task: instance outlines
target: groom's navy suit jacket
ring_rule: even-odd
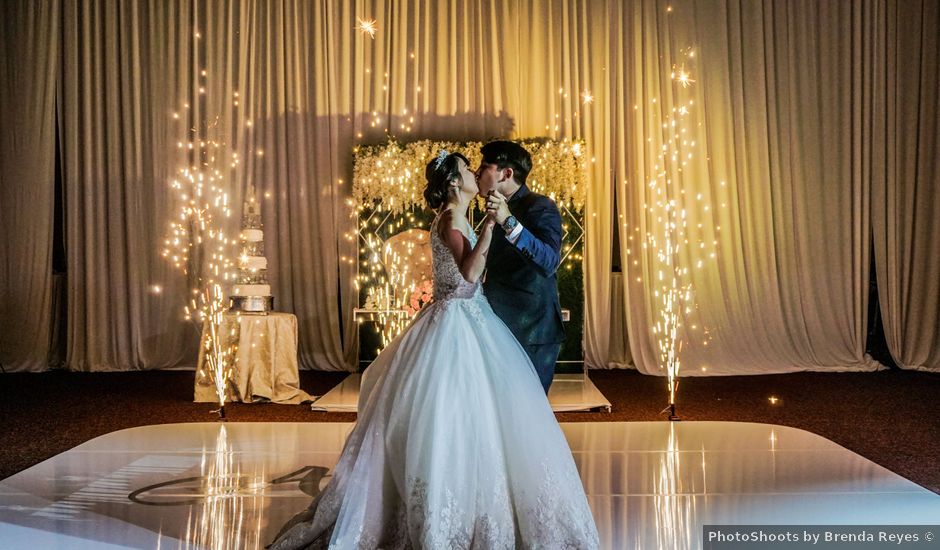
[[[496,225],[486,261],[487,272],[483,287],[484,293],[494,311],[523,345],[557,344],[565,339],[557,288],[556,272],[560,259],[560,250],[562,237],[561,216],[555,203],[549,198],[531,191],[524,185],[508,201],[509,210],[522,226],[523,230],[514,244],[509,241],[501,226]]]

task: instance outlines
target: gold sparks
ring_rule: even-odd
[[[214,386],[220,407],[220,416],[224,419],[224,407],[231,378],[237,344],[232,342],[222,324],[222,318],[228,308],[227,286],[234,281],[235,240],[227,233],[232,213],[230,193],[238,185],[237,170],[242,158],[220,123],[227,116],[220,113],[213,117],[188,121],[191,111],[176,110],[171,115],[182,135],[176,140],[179,166],[168,180],[175,207],[167,224],[161,254],[174,267],[185,275],[192,295],[183,309],[186,320],[202,325],[205,361],[198,376]],[[193,86],[193,96],[198,92],[198,112],[206,112],[207,96],[213,93],[203,82]],[[237,89],[233,94],[231,120],[240,120],[244,118],[239,106]],[[153,284],[149,289],[154,295],[168,294],[160,284]],[[248,120],[239,132],[252,125]],[[182,109],[189,110],[191,105],[185,102]],[[201,69],[198,74],[206,76],[208,71]]]
[[[645,196],[641,216],[647,230],[644,234],[639,227],[632,228],[640,242],[635,242],[632,235],[627,235],[627,241],[643,250],[627,250],[627,254],[640,252],[641,258],[626,267],[638,273],[630,275],[651,294],[653,304],[651,332],[658,352],[658,366],[667,376],[670,418],[675,417],[675,406],[684,345],[701,338],[703,347],[708,345],[709,331],[691,320],[696,310],[691,270],[704,268],[707,259],[715,258],[716,241],[711,248],[697,231],[690,231],[690,221],[698,217],[694,212],[709,213],[711,209],[706,194],[697,191],[707,182],[700,182],[689,171],[696,160],[696,142],[688,127],[694,111],[693,91],[685,92],[694,82],[691,69],[684,64],[669,61],[663,68],[671,66],[672,93],[651,99],[646,104],[652,123],[644,129],[649,155],[650,178],[644,182]],[[684,61],[692,65],[695,51],[691,47],[678,50]],[[702,373],[710,371],[706,365],[699,365]],[[641,110],[645,106],[636,104],[634,110]],[[667,12],[673,11],[671,6],[667,6]]]
[[[691,76],[684,66],[680,66],[678,69],[674,69],[672,73],[671,72],[671,77],[676,81],[684,88],[690,87],[689,86],[696,81],[690,77]]]
[[[357,25],[356,29],[365,34],[367,34],[374,39],[377,28],[377,24],[375,20],[357,18]]]

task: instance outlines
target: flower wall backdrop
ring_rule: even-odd
[[[431,273],[427,229],[434,213],[427,208],[422,195],[426,183],[424,175],[426,165],[442,150],[464,153],[473,168],[480,164],[482,143],[423,140],[404,144],[392,139],[381,145],[355,147],[354,152],[354,174],[350,207],[357,220],[357,232],[346,237],[357,240],[359,246],[356,285],[359,290],[361,307],[357,319],[364,328],[361,332],[360,362],[367,362],[404,328],[420,307],[429,303]],[[571,311],[571,318],[566,328],[568,335],[561,357],[562,361],[583,361],[581,338],[583,331],[583,279],[584,205],[588,187],[587,163],[584,141],[579,140],[530,139],[520,141],[532,156],[533,168],[527,180],[530,189],[554,199],[562,214],[563,226],[562,259],[558,274],[562,307]],[[480,201],[471,210],[472,219],[478,221],[483,217]]]

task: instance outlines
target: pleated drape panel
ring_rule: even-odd
[[[881,309],[887,344],[895,361],[902,368],[940,372],[940,169],[937,162],[940,157],[940,71],[938,30],[940,26],[940,2],[927,0],[878,2],[873,8],[872,18],[876,33],[869,47],[873,56],[878,56],[876,78],[866,90],[871,104],[867,113],[872,129],[871,162],[865,167],[873,188],[873,227],[876,267]]]
[[[59,88],[62,143],[67,264],[67,365],[72,370],[101,371],[172,367],[195,358],[199,332],[183,320],[182,306],[190,299],[184,280],[174,274],[172,266],[159,255],[173,207],[169,181],[184,158],[177,148],[170,115],[186,98],[192,82],[190,58],[192,41],[191,6],[186,2],[101,1],[64,2],[62,66]]]
[[[606,51],[607,33],[588,34],[589,27],[606,18],[608,3],[556,2],[502,3],[380,2],[202,2],[174,8],[185,19],[167,30],[135,9],[84,3],[65,13],[69,21],[90,20],[105,26],[121,21],[132,30],[115,34],[65,33],[74,50],[89,40],[115,55],[76,61],[65,79],[85,77],[104,89],[66,101],[66,127],[99,141],[66,140],[68,178],[81,179],[68,207],[100,208],[108,188],[105,171],[127,166],[129,162],[90,162],[91,158],[121,159],[122,155],[137,155],[142,148],[171,149],[176,138],[160,119],[200,88],[206,89],[197,119],[216,116],[242,150],[263,151],[265,156],[245,163],[241,181],[255,185],[261,195],[269,276],[279,309],[296,313],[301,321],[300,356],[305,368],[346,369],[356,351],[354,265],[342,259],[356,257],[356,244],[344,237],[356,227],[347,205],[352,174],[351,151],[357,143],[377,143],[408,125],[413,129],[401,139],[431,137],[459,140],[538,135],[582,137],[601,142],[612,117],[605,109],[579,111],[582,90],[605,87],[606,73],[591,61]],[[174,317],[188,292],[184,285],[163,284],[159,297],[148,286],[178,279],[155,257],[164,228],[158,223],[129,227],[127,214],[116,206],[127,199],[114,198],[116,208],[72,217],[70,248],[71,329],[70,366],[81,369],[150,368],[187,363],[189,341],[156,343],[156,356],[139,356],[144,345],[133,333],[158,331],[153,327],[135,332],[134,324],[170,325],[181,339],[191,328]],[[144,121],[142,135],[159,142],[151,148],[100,128],[129,124],[127,111],[94,108],[110,95],[150,106],[154,122]],[[166,52],[166,67],[144,66],[136,74],[117,71],[121,53],[188,43],[186,56]],[[142,79],[166,70],[179,71],[176,87],[151,97],[132,97],[141,86],[120,87],[120,79]],[[610,272],[610,234],[593,228],[585,257],[593,272]],[[608,224],[613,206],[600,185],[587,205],[592,226]],[[585,281],[601,319],[609,315],[609,279]],[[160,204],[173,203],[160,187],[177,160],[171,157],[147,176]],[[107,245],[146,254],[146,258],[88,256],[84,251]],[[373,39],[356,29],[359,18],[376,18],[380,30]],[[111,228],[124,236],[141,232],[134,247],[103,242],[115,238]],[[594,180],[603,180],[604,156],[590,166]],[[123,316],[133,302],[152,309]],[[588,327],[588,335],[605,339],[610,331]],[[148,33],[173,33],[146,45]],[[235,89],[244,109],[234,114]],[[555,33],[561,27],[570,39],[559,42]],[[120,45],[102,35],[123,37],[128,43]],[[100,119],[78,114],[81,109],[102,115]],[[165,218],[172,212],[152,212],[154,219]],[[232,202],[240,205],[242,188],[233,195]],[[86,187],[100,185],[97,198]],[[91,229],[109,227],[93,237]],[[102,225],[101,216],[116,218]],[[97,174],[82,168],[94,164]],[[91,265],[99,272],[85,276]]]
[[[55,190],[55,82],[59,59],[60,37],[59,31],[60,5],[57,0],[12,0],[3,4],[0,43],[0,110],[3,120],[0,130],[0,278],[0,364],[8,371],[36,371],[48,368],[53,328],[53,221]]]
[[[353,363],[356,351],[356,327],[351,314],[358,296],[352,285],[356,266],[341,259],[355,257],[356,243],[343,237],[356,225],[346,205],[351,181],[351,160],[354,125],[351,107],[355,82],[349,64],[357,47],[354,13],[348,3],[297,0],[280,2],[201,2],[198,27],[204,41],[207,96],[212,99],[212,113],[221,113],[241,151],[248,154],[238,181],[244,187],[255,186],[261,205],[268,273],[277,310],[296,314],[299,322],[299,355],[301,367],[328,370],[345,370]],[[237,191],[233,203],[241,206],[243,197]],[[242,109],[233,109],[235,101],[240,101]]]
[[[668,13],[658,1],[628,3],[624,10],[631,38],[629,78],[620,83],[638,107],[623,121],[628,169],[618,177],[625,292],[630,347],[638,370],[660,375],[657,345],[649,327],[657,322],[657,267],[655,254],[643,239],[659,222],[647,207],[660,200],[648,182],[668,178],[679,184],[671,199],[687,215],[689,244],[683,249],[680,265],[690,269],[694,306],[682,314],[689,336],[682,346],[682,372],[691,376],[819,370],[873,370],[880,366],[865,354],[870,234],[869,210],[870,184],[857,176],[856,167],[869,136],[856,122],[863,106],[858,84],[869,74],[861,49],[866,39],[862,3],[797,1],[765,2],[675,2]],[[681,129],[681,139],[699,144],[683,165],[664,163],[657,149]],[[680,63],[695,67],[693,92],[683,92],[670,77]],[[669,111],[681,103],[689,106],[685,118]],[[694,47],[692,57],[681,50]]]

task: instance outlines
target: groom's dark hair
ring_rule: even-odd
[[[526,182],[526,179],[532,167],[532,162],[531,157],[527,150],[517,143],[510,141],[493,141],[488,143],[481,148],[481,152],[484,162],[496,165],[499,169],[510,168],[513,170],[513,175],[516,182],[523,186]]]

